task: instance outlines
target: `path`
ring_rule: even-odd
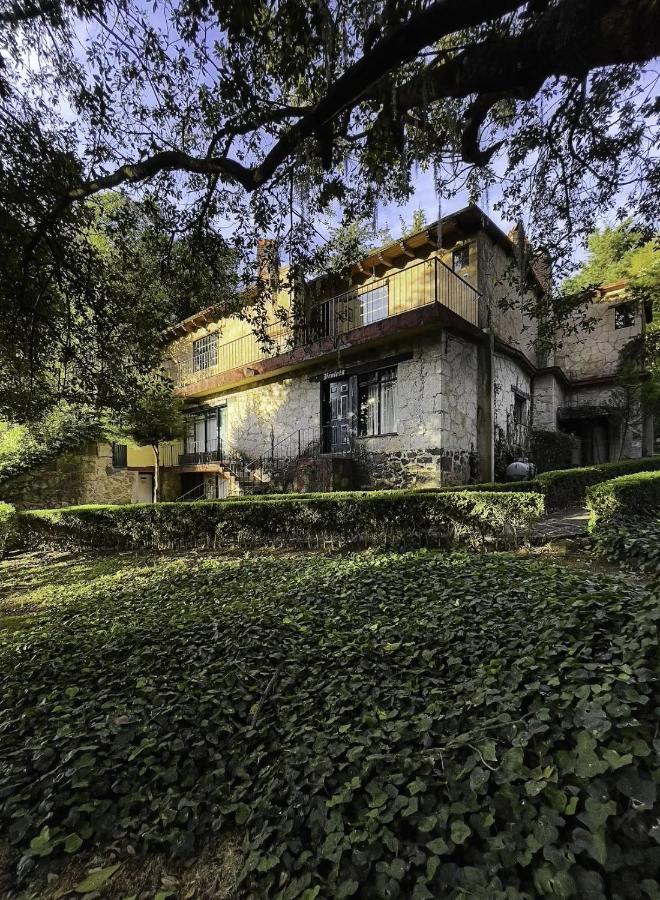
[[[533,543],[547,543],[558,539],[579,537],[586,534],[589,511],[583,507],[576,507],[554,511],[539,521],[534,528],[533,535]]]

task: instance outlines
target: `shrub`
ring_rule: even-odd
[[[0,501],[0,555],[3,553],[11,538],[16,520],[16,509],[10,504]]]
[[[618,476],[636,472],[660,470],[660,455],[638,459],[618,461],[592,466],[543,473],[528,483],[531,490],[537,490],[545,495],[547,509],[554,509],[585,504],[587,491],[590,486],[601,483]]]
[[[87,408],[76,408],[66,406],[49,414],[42,422],[29,426],[0,424],[0,488],[4,487],[10,479],[52,460],[64,453],[76,450],[91,442],[101,438],[102,430],[98,420],[98,412]]]
[[[652,574],[660,574],[660,520],[649,519],[638,523],[614,522],[599,528],[593,537],[593,546],[596,553],[606,558],[611,562]]]
[[[589,523],[590,529],[620,520],[657,517],[660,512],[660,472],[651,471],[635,473],[612,479],[590,488],[587,493],[588,505],[591,513]]]
[[[47,545],[54,542],[75,546],[135,548],[142,547],[166,548],[282,545],[295,546],[448,546],[455,543],[476,544],[488,539],[499,546],[514,545],[526,536],[532,524],[543,512],[543,498],[536,493],[425,493],[409,491],[391,491],[350,494],[329,494],[237,503],[221,501],[121,506],[87,506],[22,513],[20,517],[22,541],[28,545]]]
[[[538,474],[543,472],[569,468],[572,462],[574,450],[580,445],[574,436],[558,430],[531,428],[530,433],[530,457],[536,465]]]

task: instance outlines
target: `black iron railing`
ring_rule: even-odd
[[[479,293],[475,288],[436,257],[418,262],[380,279],[374,278],[339,295],[308,304],[302,322],[291,325],[277,321],[266,327],[262,336],[251,333],[224,343],[219,340],[206,361],[208,365],[200,365],[200,356],[177,361],[173,375],[176,385],[183,386],[243,366],[282,354],[295,348],[326,338],[334,339],[346,333],[427,305],[440,304],[474,326],[479,324]]]
[[[193,466],[215,463],[230,477],[230,493],[275,492],[283,489],[293,478],[297,461],[303,458],[315,458],[322,455],[349,457],[353,451],[353,433],[348,424],[338,423],[326,426],[312,426],[296,430],[278,441],[273,443],[267,452],[255,458],[250,458],[236,450],[222,438],[200,445],[188,441],[172,465]],[[177,499],[186,500],[208,499],[208,491],[201,485]]]
[[[113,468],[127,468],[127,445],[113,442],[112,445],[112,464]]]

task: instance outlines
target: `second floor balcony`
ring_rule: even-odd
[[[427,306],[439,305],[473,327],[479,326],[479,294],[473,286],[454,272],[436,256],[408,266],[383,278],[370,280],[339,295],[310,304],[301,321],[292,324],[279,322],[268,325],[262,335],[250,333],[226,342],[218,334],[210,334],[192,343],[188,354],[175,362],[172,374],[175,385],[179,388],[267,359],[283,355],[301,347],[312,347],[316,342],[328,339],[339,343],[342,336],[359,335],[358,330]]]

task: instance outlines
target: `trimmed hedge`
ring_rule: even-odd
[[[529,455],[536,465],[538,474],[548,471],[555,471],[559,469],[570,467],[575,449],[579,446],[579,442],[574,436],[555,429],[531,428],[530,433],[530,450]]]
[[[473,493],[477,492],[500,493],[539,493],[544,495],[547,510],[585,504],[587,490],[591,485],[598,484],[618,476],[635,472],[660,470],[660,455],[636,459],[618,461],[585,467],[557,470],[545,472],[528,481],[512,482],[496,482],[445,487],[420,488],[415,493],[427,494],[448,493]],[[267,494],[265,495],[246,495],[228,498],[226,502],[242,502],[260,500],[272,500],[299,499],[301,494]],[[332,497],[368,497],[377,494],[394,496],[402,491],[361,491],[357,492],[335,492]],[[323,493],[310,493],[303,496],[311,499],[321,498],[328,495]]]
[[[660,575],[660,521],[657,517],[655,520],[645,520],[638,524],[620,522],[605,526],[594,535],[594,548],[596,553],[611,562],[651,574]]]
[[[471,492],[485,491],[490,492],[506,491],[529,492],[539,493],[544,496],[546,509],[550,510],[585,504],[588,487],[630,473],[660,470],[660,455],[638,459],[618,461],[591,466],[545,472],[528,481],[505,483],[488,483],[472,485],[467,488],[461,486],[441,489],[450,492],[469,490]]]
[[[587,495],[589,509],[591,513],[589,523],[590,529],[620,520],[636,520],[658,516],[660,512],[660,472],[639,472],[610,480],[590,488]]]
[[[219,501],[121,506],[85,506],[20,513],[20,540],[25,546],[48,546],[55,544],[117,548],[157,548],[291,546],[361,546],[390,547],[476,545],[488,540],[498,546],[514,546],[527,537],[531,526],[544,512],[543,498],[538,494],[473,492],[450,493],[425,493],[410,491],[391,491],[354,494],[329,494],[239,503]]]
[[[0,501],[0,553],[1,555],[4,551],[15,524],[16,518],[16,511],[13,505]]]

